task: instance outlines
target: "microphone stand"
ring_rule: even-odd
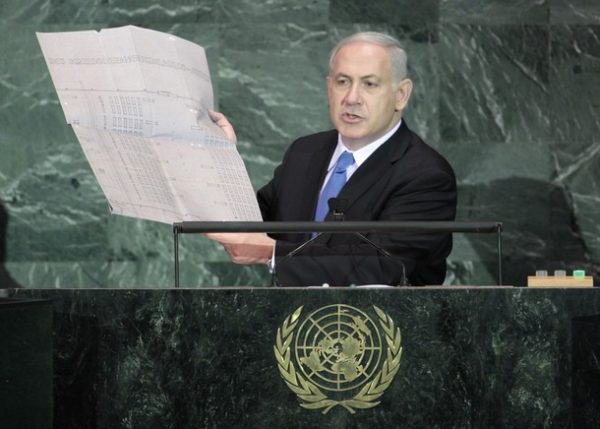
[[[345,214],[344,212],[348,202],[347,200],[339,198],[331,198],[328,202],[331,209],[332,210],[333,220],[343,222],[345,219]],[[386,257],[393,258],[394,256],[380,246],[373,242],[360,232],[353,232],[354,235],[371,246]],[[400,262],[402,270],[401,277],[401,284],[397,286],[409,286],[408,280],[406,276],[406,268],[404,263],[400,260],[397,261]]]
[[[331,198],[328,202],[334,221],[343,222],[345,219],[345,209],[348,204],[348,200],[340,198]],[[380,246],[375,243],[360,232],[353,232],[360,240],[368,244],[385,257],[394,258],[394,256]],[[304,242],[281,258],[280,262],[285,258],[291,257],[295,255],[322,235],[324,233],[318,232],[308,240]],[[398,261],[401,266],[401,272],[400,285],[396,286],[409,286],[408,280],[406,274],[406,268],[404,263],[399,258]],[[274,264],[272,268],[272,284],[275,286],[280,286],[277,280],[276,269],[276,264]]]
[[[503,223],[496,221],[382,221],[311,222],[313,221],[285,222],[222,222],[196,221],[178,222],[173,224],[174,264],[175,288],[179,288],[179,234],[218,232],[243,232],[304,233],[312,231],[327,233],[354,233],[358,231],[367,231],[375,233],[402,233],[409,232],[432,233],[495,233],[497,238],[497,284],[502,286],[502,241]]]

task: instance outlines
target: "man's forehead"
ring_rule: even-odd
[[[362,42],[352,42],[342,47],[337,53],[334,58],[331,71],[333,75],[353,73],[352,74],[358,73],[362,76],[373,75],[379,75],[391,69],[391,65],[388,52],[384,47],[372,43]]]
[[[354,41],[356,42],[351,42],[341,47],[336,54],[335,59],[342,57],[354,57],[375,56],[379,56],[383,58],[388,58],[388,52],[386,48],[380,45],[374,43],[363,41]]]

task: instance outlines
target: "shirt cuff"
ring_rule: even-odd
[[[276,244],[278,242],[274,242],[276,243],[273,245],[273,250],[271,258],[267,261],[267,263],[268,269],[270,274],[273,274],[275,271],[275,256]]]

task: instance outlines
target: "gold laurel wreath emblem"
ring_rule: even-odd
[[[299,306],[291,315],[287,317],[278,329],[274,351],[280,373],[288,387],[296,394],[301,401],[301,406],[308,409],[323,409],[323,415],[336,406],[342,406],[352,414],[358,409],[366,409],[374,407],[380,403],[379,399],[390,385],[398,371],[402,352],[400,329],[395,327],[392,319],[378,307],[373,306],[385,335],[385,339],[388,347],[386,359],[383,364],[381,369],[370,382],[366,383],[356,395],[349,399],[339,401],[328,398],[317,386],[298,373],[291,359],[291,344],[294,334],[303,306]]]

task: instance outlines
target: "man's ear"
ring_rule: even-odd
[[[396,98],[395,111],[403,111],[408,103],[410,96],[412,92],[413,84],[410,79],[403,79],[398,85],[396,91]]]

